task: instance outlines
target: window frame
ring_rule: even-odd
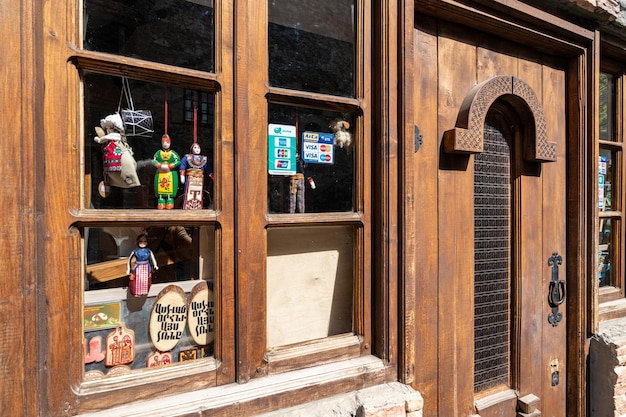
[[[231,44],[234,36],[232,25],[221,24],[232,20],[233,10],[229,2],[214,1],[215,28],[215,43],[214,72],[206,72],[184,68],[123,56],[72,47],[68,70],[70,83],[74,83],[79,87],[71,89],[68,99],[77,103],[69,107],[77,110],[76,131],[81,138],[90,135],[83,123],[83,74],[88,73],[123,77],[207,92],[214,94],[214,170],[217,180],[214,184],[214,209],[194,210],[121,209],[89,209],[87,180],[84,175],[85,167],[84,147],[79,145],[76,171],[80,178],[77,184],[78,205],[69,209],[73,221],[71,228],[76,253],[85,253],[86,245],[81,235],[82,229],[110,225],[129,226],[162,225],[202,226],[211,224],[215,226],[215,271],[214,275],[216,308],[215,344],[213,357],[184,363],[165,368],[136,371],[119,378],[115,377],[90,381],[84,380],[83,349],[74,345],[72,365],[73,384],[79,411],[108,408],[142,398],[151,398],[163,392],[162,385],[154,382],[168,383],[168,394],[183,393],[195,389],[224,385],[235,381],[235,352],[234,259],[233,169],[234,158],[228,150],[233,144],[233,124],[225,114],[232,114],[233,96],[231,89],[224,87],[233,85],[233,68],[226,62],[232,62]],[[82,288],[85,261],[81,255],[71,259],[75,287]],[[81,319],[74,327],[76,340],[83,340],[84,334]],[[84,305],[83,296],[74,298],[81,308],[72,317],[80,315]],[[81,30],[77,30],[76,45],[82,45]],[[82,1],[77,1],[78,9],[82,12]],[[81,19],[76,19],[78,26],[82,25]]]
[[[595,140],[596,156],[594,162],[595,183],[598,188],[600,149],[611,152],[615,157],[613,171],[614,177],[613,181],[617,183],[617,187],[613,186],[611,192],[611,210],[604,211],[599,208],[598,192],[596,187],[596,204],[594,205],[595,223],[593,240],[594,244],[594,267],[591,281],[594,287],[593,292],[597,291],[598,315],[599,322],[626,315],[626,280],[624,276],[625,268],[624,264],[626,260],[624,244],[624,237],[626,233],[626,216],[624,212],[624,199],[626,195],[626,151],[624,134],[626,130],[624,112],[626,108],[626,68],[617,61],[617,57],[605,53],[601,58],[600,72],[611,75],[614,81],[613,102],[613,137],[601,140],[599,133],[600,129],[599,122],[600,113],[598,103],[598,135]],[[601,231],[600,226],[602,220],[611,220],[612,225],[619,225],[612,231],[613,237],[613,245],[617,248],[612,252],[611,263],[612,284],[600,287],[598,282],[599,258],[601,249],[599,237]],[[598,81],[598,97],[600,85]]]
[[[371,354],[372,326],[370,301],[372,276],[370,271],[372,239],[372,186],[370,181],[373,163],[366,158],[371,152],[371,127],[370,98],[366,93],[371,82],[370,66],[364,64],[370,61],[371,25],[368,0],[356,0],[355,17],[356,26],[355,97],[351,98],[269,86],[268,32],[269,12],[267,3],[249,0],[245,12],[252,16],[264,16],[245,27],[249,32],[239,34],[245,46],[242,50],[241,60],[237,61],[238,71],[257,81],[248,84],[239,104],[241,118],[237,122],[239,144],[251,154],[267,155],[267,127],[270,103],[332,110],[354,114],[356,122],[351,128],[355,145],[355,194],[353,211],[324,213],[273,214],[269,212],[267,197],[267,161],[252,161],[239,154],[237,160],[238,198],[252,202],[245,206],[239,204],[237,213],[238,269],[239,293],[246,296],[240,300],[238,315],[245,317],[257,316],[248,322],[240,322],[239,334],[248,335],[238,339],[240,358],[239,379],[244,380]],[[266,331],[267,299],[267,229],[277,227],[298,227],[308,225],[350,225],[356,228],[355,237],[353,335],[345,334],[273,349],[268,348]],[[246,255],[263,254],[255,258]]]

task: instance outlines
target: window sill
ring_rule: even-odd
[[[287,372],[251,380],[245,383],[208,388],[176,395],[162,396],[110,408],[103,407],[102,411],[80,414],[81,417],[108,417],[124,416],[144,417],[153,416],[206,415],[210,409],[217,415],[222,415],[228,408],[231,412],[234,405],[240,415],[254,415],[272,411],[277,407],[286,407],[300,403],[305,403],[314,398],[317,399],[384,383],[386,369],[381,359],[373,356],[365,356],[348,360],[295,371]]]
[[[621,298],[619,299],[613,300],[601,303],[599,307],[599,321],[603,322],[618,318],[626,317],[626,298]]]

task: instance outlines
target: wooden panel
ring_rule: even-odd
[[[517,59],[510,54],[505,54],[493,48],[478,47],[477,50],[477,76],[478,82],[483,82],[493,77],[502,75],[511,76],[517,76]]]
[[[410,182],[414,187],[407,189],[407,213],[414,225],[412,229],[407,228],[405,237],[408,242],[414,242],[415,247],[410,252],[407,246],[406,262],[412,259],[412,264],[405,264],[407,276],[412,275],[414,283],[414,298],[413,307],[415,311],[414,367],[415,379],[413,386],[420,391],[425,401],[424,416],[437,416],[438,380],[438,329],[437,325],[438,313],[438,239],[437,186],[439,145],[437,119],[437,27],[433,20],[420,18],[414,31],[414,67],[415,73],[411,105],[414,106],[414,123],[422,135],[422,143],[416,152],[414,140],[407,139],[405,144],[407,164],[413,171],[410,175]],[[413,302],[407,299],[406,303]]]
[[[0,285],[0,324],[4,330],[2,347],[0,351],[1,362],[0,369],[0,406],[4,415],[38,415],[38,397],[35,389],[36,383],[38,350],[35,342],[38,329],[36,311],[37,282],[34,267],[35,222],[37,193],[41,193],[41,184],[35,183],[35,169],[23,169],[36,166],[34,155],[34,132],[37,113],[32,111],[41,91],[34,93],[30,82],[24,82],[33,78],[35,69],[34,50],[39,39],[34,35],[35,27],[32,2],[1,2],[0,10],[4,23],[0,29],[0,37],[3,41],[3,53],[0,60],[2,88],[0,94],[3,115],[0,119],[0,125],[4,132],[11,132],[12,139],[3,141],[0,147],[4,155],[11,155],[12,162],[8,161],[0,166],[0,171],[8,192],[0,201],[0,208],[5,220],[2,227],[3,256],[0,261],[0,267],[4,273]]]
[[[439,328],[439,396],[438,415],[467,415],[472,412],[473,396],[473,351],[472,347],[473,335],[473,275],[474,267],[473,222],[466,220],[473,218],[473,193],[467,191],[473,189],[473,157],[442,155],[439,168],[438,200],[439,272],[438,314]],[[438,42],[439,90],[438,104],[439,124],[438,137],[442,137],[444,132],[454,126],[459,109],[467,94],[476,83],[476,49],[474,45],[455,41],[461,37],[471,39],[468,33],[453,33],[441,28]]]
[[[352,332],[353,328],[354,270],[354,258],[355,246],[353,238],[355,234],[352,227],[332,226],[268,229],[267,279],[267,347],[272,348],[319,339],[343,333]]]
[[[517,362],[514,367],[517,385],[521,396],[531,393],[541,397],[541,393],[535,388],[541,377],[541,361],[537,352],[537,347],[542,345],[542,334],[538,330],[546,322],[547,313],[536,306],[541,306],[546,295],[543,291],[540,278],[547,265],[547,258],[543,258],[541,242],[542,236],[541,199],[536,197],[541,195],[542,177],[536,171],[542,168],[534,164],[521,169],[516,180],[516,192],[520,199],[516,203],[517,222],[515,226],[516,231],[515,240],[516,275],[517,289],[515,296],[515,308],[517,312],[517,319],[514,326],[517,333],[515,349]],[[520,59],[518,65],[520,78],[530,86],[537,95],[541,98],[542,86],[542,66],[531,60]],[[523,155],[523,144],[518,144],[516,150],[519,157]],[[519,142],[522,138],[518,135],[515,139]]]
[[[563,122],[566,118],[565,106],[566,100],[565,71],[545,66],[543,72],[543,103],[546,119],[551,121],[548,125],[548,136],[557,142],[558,158],[556,162],[543,165],[543,237],[542,259],[548,259],[553,252],[558,252],[563,258],[567,260],[566,245],[566,126]],[[565,407],[566,369],[566,351],[567,341],[566,337],[567,315],[565,313],[563,319],[555,328],[544,322],[542,375],[543,394],[541,408],[543,414],[558,417],[565,417],[566,413]],[[550,363],[558,360],[560,383],[556,386],[551,386],[551,378]],[[543,270],[544,287],[544,294],[548,294],[548,284],[551,277],[551,269],[545,266]],[[559,268],[559,278],[565,280],[568,276],[566,269],[566,261]],[[547,297],[543,297],[544,312],[549,312],[550,308],[547,302]],[[561,305],[560,310],[565,310],[565,306]]]
[[[267,51],[267,4],[256,0],[237,2],[235,13],[237,20],[236,30],[238,42],[235,77],[236,95],[235,112],[238,116],[235,128],[237,136],[237,153],[236,190],[241,203],[237,205],[236,250],[238,308],[238,327],[237,350],[239,362],[237,373],[240,382],[265,375],[266,371],[263,356],[266,346],[265,265],[266,241],[264,215],[267,211],[267,173],[264,157],[253,158],[249,155],[266,155],[267,119],[267,102],[265,98],[268,74]]]
[[[46,29],[43,33],[43,54],[46,58],[43,73],[46,90],[42,100],[44,149],[54,149],[54,152],[42,152],[43,174],[45,190],[57,190],[62,177],[63,189],[73,192],[44,192],[45,206],[42,219],[46,238],[38,252],[43,265],[40,278],[45,281],[46,305],[39,313],[44,323],[39,334],[40,342],[48,352],[45,362],[41,364],[40,387],[46,387],[38,394],[45,399],[47,415],[61,415],[77,406],[71,387],[79,384],[82,371],[82,325],[79,317],[82,282],[80,247],[80,236],[70,231],[72,221],[67,208],[80,206],[79,175],[60,175],[59,166],[78,167],[83,138],[79,128],[77,100],[79,80],[75,68],[66,62],[70,53],[67,43],[78,44],[75,8],[69,6],[69,2],[62,1],[54,3],[45,3],[42,11],[43,23]],[[65,133],[59,136],[60,130]]]

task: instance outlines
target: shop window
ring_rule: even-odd
[[[147,372],[167,372],[183,365],[189,374],[202,374],[201,386],[215,384],[217,370],[220,365],[220,331],[225,329],[219,313],[225,308],[219,301],[222,282],[219,251],[222,244],[222,216],[215,210],[221,203],[216,193],[223,181],[215,167],[222,165],[215,121],[220,109],[216,97],[221,87],[213,74],[215,57],[214,0],[181,1],[174,5],[166,1],[140,2],[83,0],[83,49],[73,58],[81,81],[83,129],[82,164],[82,205],[78,208],[76,225],[82,239],[83,303],[82,307],[84,356],[83,388],[107,392],[112,378],[125,375],[124,381],[117,380],[118,388],[142,385]]]
[[[624,76],[618,71],[605,71],[600,74],[599,95],[599,149],[597,165],[598,179],[598,235],[596,284],[599,288],[599,299],[600,303],[612,301],[624,297],[623,260],[622,238],[624,233],[622,185],[624,172],[623,167],[624,152],[623,145],[623,130],[617,121],[624,119],[620,114],[623,108],[620,104],[623,100],[623,84]]]
[[[268,49],[269,75],[267,146],[267,255],[266,259],[267,317],[266,341],[269,370],[277,369],[281,371],[362,354],[361,346],[370,340],[369,320],[360,308],[369,298],[369,267],[370,203],[369,150],[363,126],[369,116],[365,114],[357,97],[362,97],[363,65],[356,65],[364,56],[356,52],[357,36],[354,0],[343,0],[336,2],[310,1],[305,6],[298,0],[275,0],[268,3]],[[333,353],[310,355],[311,346],[332,346]],[[300,359],[287,363],[286,358],[298,355]],[[306,345],[309,351],[297,349]]]
[[[352,143],[341,146],[336,141],[333,126],[338,125],[350,135],[345,126],[353,126],[354,122],[351,116],[337,112],[274,104],[270,104],[269,111],[268,150],[268,201],[270,213],[291,213],[344,212],[353,210],[354,166],[354,155],[351,151]]]
[[[202,170],[202,199],[202,209],[213,208],[214,154],[213,93],[172,87],[165,84],[148,82],[115,76],[86,73],[84,77],[85,145],[86,206],[101,209],[151,209],[169,207],[179,209],[184,206],[186,192],[190,184],[185,175],[181,176],[180,168],[191,166],[186,162],[193,154],[192,145],[196,143],[200,146],[200,155],[206,158]],[[128,118],[134,117],[123,111],[130,108],[127,97],[131,98],[133,107],[138,111],[150,111],[149,115],[136,113],[139,126],[130,126]],[[163,135],[168,137],[168,160],[164,160]],[[167,175],[157,175],[157,164],[163,165]],[[115,136],[116,124],[120,124],[123,134]],[[170,168],[164,166],[168,163],[175,175],[169,175]],[[156,188],[155,182],[160,183],[161,191]]]

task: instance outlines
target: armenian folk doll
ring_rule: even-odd
[[[128,258],[127,268],[127,272],[130,276],[130,282],[129,286],[131,294],[135,296],[144,296],[148,294],[151,285],[152,275],[152,270],[158,270],[158,266],[154,254],[147,246],[147,238],[146,234],[140,234],[137,238],[137,248],[131,252]],[[133,264],[134,257],[134,266]]]
[[[157,151],[153,158],[153,164],[157,169],[154,179],[155,194],[158,198],[157,205],[157,209],[174,209],[174,199],[176,196],[178,188],[178,177],[173,171],[179,167],[181,161],[179,155],[174,151],[170,149],[171,144],[171,140],[168,134],[163,134],[161,141],[162,149]]]
[[[204,177],[206,173],[212,180],[214,178],[211,165],[206,156],[200,154],[201,150],[199,143],[194,143],[191,147],[191,153],[185,155],[182,160],[180,166],[180,181],[185,185],[184,190],[184,197],[182,209],[203,209]]]

